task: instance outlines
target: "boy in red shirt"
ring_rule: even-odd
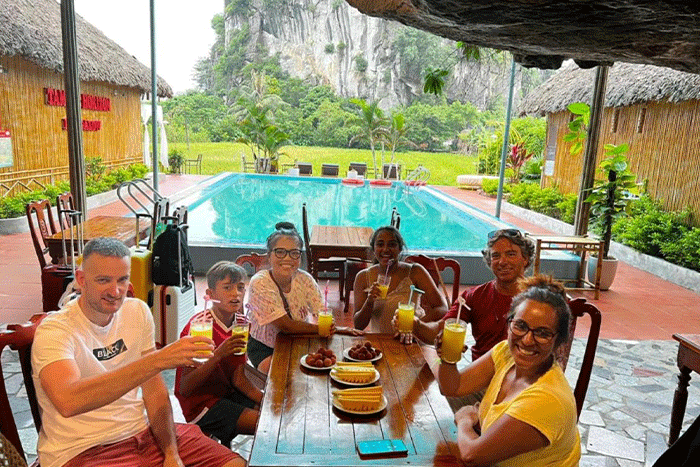
[[[231,337],[237,314],[242,314],[246,275],[245,270],[233,262],[221,261],[211,267],[206,275],[208,288],[206,292],[212,300],[211,308],[198,313],[192,317],[181,333],[181,336],[187,336],[192,322],[205,316],[213,320],[212,338],[215,344],[214,355],[199,367],[181,367],[176,370],[175,394],[181,405],[186,420],[190,423],[196,423],[205,433],[213,435],[228,447],[236,434],[254,434],[259,414],[259,406],[262,400],[262,392],[251,383],[244,374],[244,367],[246,360],[245,352],[241,355],[234,355],[247,344],[243,339]]]

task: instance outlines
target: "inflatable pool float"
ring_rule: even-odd
[[[392,182],[388,180],[380,179],[370,180],[369,184],[373,186],[386,187],[390,187],[392,186]]]

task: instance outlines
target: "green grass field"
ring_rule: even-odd
[[[403,165],[402,178],[407,170],[415,169],[419,164],[425,166],[430,172],[429,184],[455,186],[457,175],[476,173],[477,160],[475,156],[467,156],[451,153],[434,153],[411,151],[396,153],[395,160]],[[186,159],[194,159],[199,154],[203,155],[202,169],[204,174],[216,174],[222,172],[241,172],[241,153],[245,154],[247,160],[252,161],[250,149],[242,143],[221,142],[223,143],[192,143],[188,150],[186,143],[170,143],[168,148],[181,150]],[[350,162],[365,162],[370,169],[372,166],[372,155],[370,150],[359,149],[287,146],[282,151],[285,155],[280,158],[281,164],[291,164],[296,161],[312,163],[314,175],[321,175],[321,163],[334,163],[339,165],[339,174],[342,178],[346,173]],[[377,151],[377,167],[381,167],[381,152]],[[384,162],[388,163],[390,155],[386,154]]]

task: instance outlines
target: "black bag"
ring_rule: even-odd
[[[152,279],[154,284],[161,285],[184,286],[188,281],[191,273],[193,273],[193,268],[187,242],[187,237],[182,226],[171,224],[167,224],[165,230],[159,235],[155,239],[152,252]],[[182,270],[178,271],[180,263]]]

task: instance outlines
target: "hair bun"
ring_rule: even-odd
[[[285,221],[281,222],[279,222],[275,225],[275,229],[278,230],[296,230],[296,228],[293,223]]]

